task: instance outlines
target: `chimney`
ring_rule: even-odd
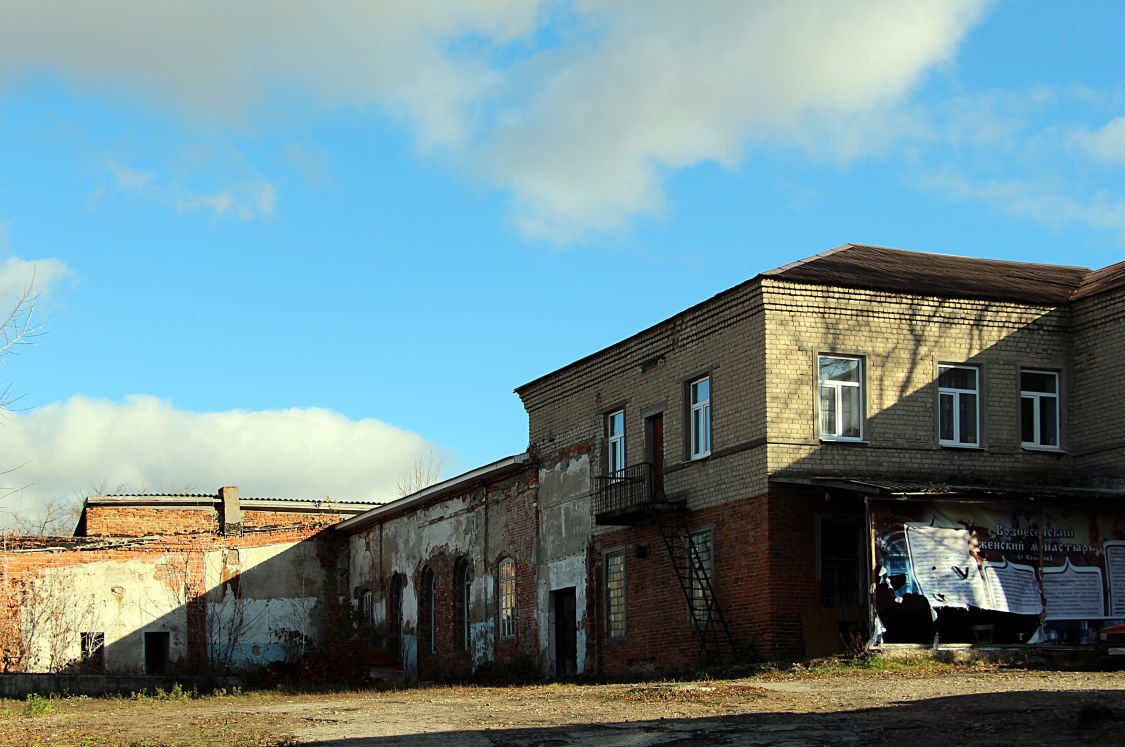
[[[225,536],[238,535],[242,534],[242,516],[239,499],[239,488],[235,486],[227,486],[219,488],[219,496],[221,504],[220,511],[220,532]]]

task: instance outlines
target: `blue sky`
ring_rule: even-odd
[[[847,242],[988,257],[1101,267],[1120,260],[1125,239],[1125,4],[955,1],[811,3],[544,1],[295,4],[202,2],[172,6],[129,0],[104,7],[0,1],[0,289],[5,304],[35,273],[43,335],[5,360],[0,375],[21,397],[0,427],[6,476],[8,512],[99,488],[202,490],[238,483],[246,494],[386,498],[404,465],[433,447],[450,475],[526,447],[526,418],[512,389],[760,272]]]

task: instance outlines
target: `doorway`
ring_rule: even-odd
[[[169,658],[170,646],[170,632],[145,632],[144,637],[144,649],[145,673],[151,675],[161,675],[166,673]]]
[[[576,606],[576,587],[566,587],[552,592],[554,642],[555,676],[559,678],[574,677],[577,673],[577,629]]]
[[[664,438],[663,413],[657,413],[644,419],[645,441],[645,461],[652,466],[652,501],[657,502],[663,502],[664,496],[663,476],[664,472]]]

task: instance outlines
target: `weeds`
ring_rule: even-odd
[[[29,693],[25,699],[23,709],[23,715],[30,717],[49,715],[54,712],[55,707],[51,699],[35,693]]]

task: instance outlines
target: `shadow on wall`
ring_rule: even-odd
[[[154,675],[207,672],[224,673],[298,658],[343,617],[350,632],[352,605],[340,586],[332,539],[323,534],[301,542],[256,545],[253,534],[231,540],[237,546],[205,550],[166,547],[156,550],[141,546],[125,551],[77,550],[51,554],[52,563],[32,564],[24,577],[22,590],[14,591],[19,607],[15,647],[23,663],[11,669],[46,672],[133,673]]]

